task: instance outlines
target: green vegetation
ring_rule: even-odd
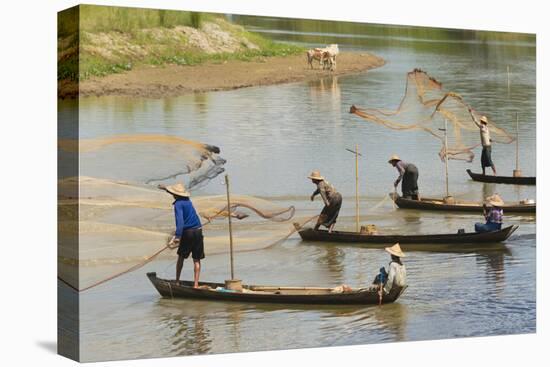
[[[58,79],[83,80],[93,76],[100,76],[127,71],[138,65],[164,65],[168,64],[187,65],[195,65],[206,62],[220,63],[231,60],[239,60],[248,61],[263,57],[293,55],[304,51],[303,47],[279,43],[247,31],[243,27],[230,23],[221,15],[193,12],[83,5],[59,13],[58,22]]]
[[[201,22],[215,17],[215,15],[200,13],[182,11],[149,9],[87,5],[80,5],[80,6],[69,9],[60,14],[67,12],[72,13],[79,13],[80,17],[80,30],[93,33],[104,32],[131,32],[139,29],[159,27],[171,28],[179,25],[184,26],[200,27]],[[64,15],[64,18],[58,17],[58,37],[64,37],[76,32],[78,29],[78,21],[73,15],[72,20]]]

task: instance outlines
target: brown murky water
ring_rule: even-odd
[[[535,60],[534,43],[492,41],[435,43],[420,39],[387,42],[337,37],[340,46],[376,52],[389,62],[384,67],[365,74],[316,81],[160,99],[88,98],[79,101],[83,138],[103,138],[123,134],[166,134],[219,146],[235,193],[262,197],[278,207],[295,206],[298,219],[317,214],[322,204],[308,201],[314,186],[304,178],[316,168],[344,194],[344,204],[338,224],[339,229],[354,229],[354,156],[345,150],[358,143],[363,155],[360,161],[361,222],[374,224],[386,232],[424,233],[453,232],[460,228],[472,229],[479,217],[473,214],[441,213],[395,210],[389,201],[382,202],[397,174],[385,161],[394,152],[419,166],[421,194],[441,197],[444,193],[444,166],[438,158],[439,143],[419,132],[403,134],[364,122],[348,113],[351,103],[393,109],[402,97],[405,72],[420,66],[512,132],[515,126],[515,112],[520,110],[520,163],[525,175],[535,175]],[[404,247],[410,286],[398,303],[379,307],[348,307],[259,305],[161,299],[144,275],[148,271],[156,271],[162,276],[173,277],[174,253],[167,254],[141,269],[81,294],[82,360],[97,360],[371,343],[534,332],[536,328],[535,266],[536,242],[534,216],[506,216],[506,222],[521,225],[517,233],[504,244],[486,247]],[[162,179],[181,170],[177,156],[169,160],[170,149],[160,146],[115,145],[81,155],[81,175],[99,179],[128,181],[130,190],[144,190],[129,199],[151,198],[157,205],[112,205],[122,194],[109,188],[82,208],[88,224],[81,238],[90,260],[82,270],[83,282],[96,280],[126,267],[161,247],[173,226],[169,199],[158,196],[147,182],[174,182],[182,177]],[[355,286],[369,283],[388,257],[382,250],[339,244],[304,243],[295,235],[283,242],[260,250],[241,252],[236,255],[236,274],[247,283],[287,285],[335,286],[344,283]],[[450,190],[457,197],[476,201],[496,191],[508,202],[535,197],[535,188],[474,183],[465,175],[466,167],[479,172],[479,151],[474,163],[450,162]],[[237,249],[265,247],[291,230],[291,222],[274,223],[253,216],[237,223]],[[220,282],[229,276],[228,254],[224,251],[225,223],[219,220],[204,231],[210,243],[201,278]],[[514,166],[514,145],[495,145],[493,157],[500,172],[510,174]],[[268,28],[272,37],[308,43],[333,40],[334,35],[298,35],[280,29]],[[193,191],[194,197],[224,194],[220,175]],[[513,85],[510,99],[506,98],[506,65],[511,65]],[[74,108],[70,102],[61,102],[62,113]],[[186,263],[183,277],[191,277],[191,268]],[[60,284],[60,292],[71,292]]]

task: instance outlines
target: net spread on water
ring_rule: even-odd
[[[144,261],[164,247],[174,232],[173,196],[150,185],[81,176],[58,180],[58,220],[60,243],[58,256],[59,272],[62,280],[76,289],[84,289],[112,274],[116,274]],[[205,228],[205,245],[209,253],[224,252],[228,250],[227,219],[228,213],[238,220],[234,222],[234,236],[237,250],[266,247],[288,233],[288,220],[294,217],[295,210],[293,206],[285,207],[271,201],[247,195],[231,195],[231,207],[228,211],[226,195],[204,196],[193,196],[192,200]],[[167,258],[174,258],[173,251],[166,251],[161,255]],[[75,188],[79,188],[79,197],[74,197]],[[79,278],[74,278],[74,274],[79,274]]]
[[[445,120],[447,120],[447,159],[465,160],[471,162],[474,157],[473,149],[481,145],[479,129],[474,120],[478,122],[483,114],[473,108],[457,93],[446,91],[441,83],[421,69],[415,69],[407,74],[406,78],[405,93],[396,110],[393,111],[375,108],[360,108],[352,105],[350,112],[368,121],[379,124],[394,130],[421,130],[440,140],[442,145],[439,153],[440,159],[445,160]],[[516,139],[489,118],[488,125],[491,136],[492,142],[509,144]]]

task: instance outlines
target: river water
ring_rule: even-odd
[[[219,146],[235,193],[258,196],[285,206],[294,205],[300,218],[316,214],[321,208],[320,200],[308,201],[314,187],[305,177],[316,168],[345,196],[337,228],[354,229],[355,157],[344,149],[358,145],[363,155],[359,161],[362,223],[371,223],[388,232],[419,233],[453,232],[460,228],[473,229],[473,224],[482,218],[474,214],[441,213],[395,210],[390,201],[383,201],[398,173],[386,161],[393,152],[416,164],[420,170],[419,189],[424,196],[442,197],[445,193],[444,166],[438,158],[439,142],[423,132],[397,132],[366,122],[348,113],[351,104],[394,109],[402,98],[406,72],[419,66],[510,131],[515,132],[515,112],[520,112],[520,165],[525,175],[535,175],[535,42],[488,32],[482,40],[472,39],[471,33],[432,36],[429,31],[408,33],[401,27],[388,27],[388,34],[380,36],[380,26],[326,30],[327,26],[297,29],[288,22],[247,17],[235,19],[273,39],[315,45],[338,42],[341,49],[375,53],[388,61],[385,66],[362,74],[327,78],[321,80],[156,99],[116,97],[90,97],[80,100],[81,138],[107,137],[119,134],[159,134],[174,135]],[[161,299],[144,275],[155,270],[162,276],[173,277],[174,257],[156,260],[143,268],[80,295],[81,357],[85,361],[374,343],[536,332],[535,258],[536,254],[535,217],[507,215],[505,221],[521,227],[504,245],[485,247],[409,248],[405,246],[409,288],[398,302],[380,307],[346,307],[265,305]],[[343,283],[356,286],[369,283],[382,265],[387,265],[390,256],[382,250],[338,244],[305,243],[296,235],[267,249],[236,253],[236,275],[247,283],[285,285],[337,286]],[[145,154],[129,145],[122,151],[106,151],[81,156],[81,175],[144,184],[163,163],[151,149],[136,162],[131,159]],[[477,200],[497,191],[507,202],[535,197],[535,188],[475,183],[464,172],[468,168],[479,172],[479,150],[473,163],[449,162],[450,191],[460,199]],[[229,277],[228,253],[209,254],[207,247],[201,279],[220,282]],[[510,175],[515,166],[515,145],[495,145],[493,158],[501,174]],[[220,176],[193,192],[193,196],[224,194]],[[167,229],[173,224],[170,211],[156,215],[156,229]],[[100,275],[111,275],[111,265],[97,265],[88,270]],[[511,96],[507,96],[506,66],[511,66]],[[61,113],[76,107],[69,102],[60,102]],[[191,267],[186,262],[183,277],[191,277]],[[61,285],[60,292],[70,292]]]

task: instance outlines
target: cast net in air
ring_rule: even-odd
[[[155,134],[137,134],[135,135],[118,135],[106,137],[83,139],[60,139],[58,145],[61,151],[79,154],[81,174],[93,177],[107,177],[149,184],[170,184],[177,180],[184,181],[187,188],[191,189],[203,186],[223,172],[226,160],[220,156],[220,147],[174,136]]]
[[[483,113],[476,111],[458,94],[444,89],[441,83],[421,69],[415,69],[407,73],[405,89],[405,93],[396,110],[393,111],[375,108],[363,108],[352,106],[350,112],[366,120],[394,130],[421,130],[438,139],[441,143],[440,157],[443,161],[445,157],[445,119],[447,122],[447,159],[465,160],[471,162],[474,157],[473,149],[480,145],[480,136],[479,129],[474,120],[478,122]],[[509,144],[516,139],[499,126],[487,115],[492,142]]]

